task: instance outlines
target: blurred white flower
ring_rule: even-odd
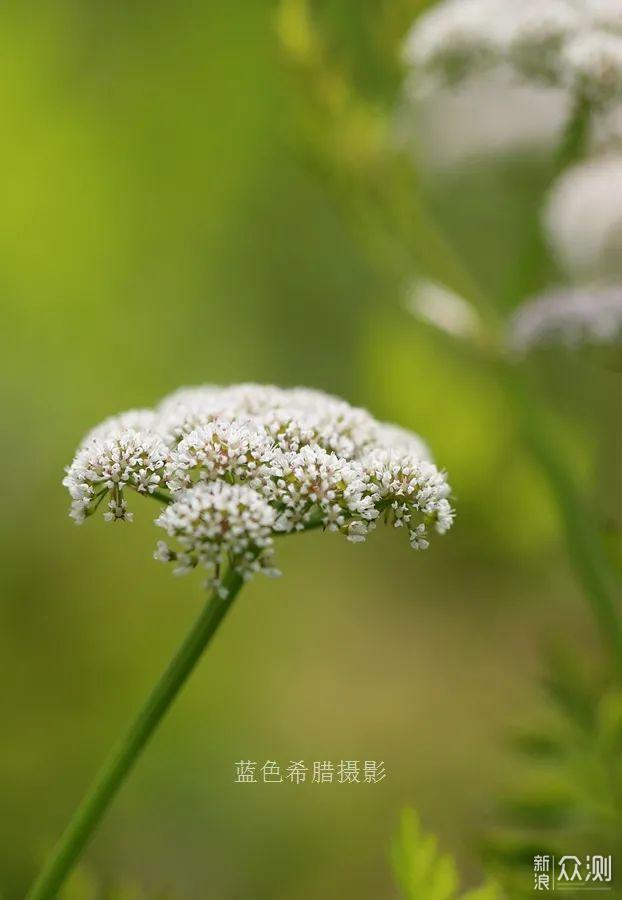
[[[506,0],[497,25],[499,38],[498,51],[500,59],[514,65],[518,73],[528,79],[541,80],[547,83],[560,83],[559,56],[567,41],[580,34],[582,29],[591,25],[576,9],[574,3],[563,0],[522,0],[518,3]]]
[[[518,153],[547,151],[558,140],[568,119],[569,99],[567,91],[517,79],[516,74],[506,66],[498,66],[484,73],[476,74],[456,85],[439,87],[432,93],[417,93],[404,104],[398,118],[399,141],[421,155],[427,167],[441,170],[471,163],[481,158],[514,155]]]
[[[603,276],[614,277],[622,273],[622,154],[609,154],[590,159],[573,167],[561,176],[551,190],[545,207],[544,218],[545,231],[552,249],[562,268],[573,276],[593,278]]]
[[[622,4],[617,0],[582,0],[579,7],[587,10],[595,26],[622,32]]]
[[[471,339],[479,333],[480,323],[477,313],[469,302],[459,295],[438,283],[425,280],[417,279],[410,289],[407,300],[407,308],[417,318],[454,337],[465,339]]]
[[[622,287],[609,286],[588,288],[564,288],[544,294],[521,305],[512,318],[508,333],[508,342],[511,349],[518,353],[524,353],[539,345],[560,344],[575,348],[582,344],[603,345],[617,343],[622,335]]]
[[[132,409],[110,417],[106,419],[87,433],[83,439],[82,444],[86,446],[94,440],[104,440],[109,437],[113,436],[126,429],[143,432],[154,431],[158,417],[152,409]]]
[[[622,35],[610,34],[600,31],[589,31],[577,35],[565,45],[560,62],[561,79],[574,93],[585,97],[597,106],[605,106],[612,101],[619,100],[622,95]]]
[[[169,444],[173,445],[183,437],[199,427],[206,425],[217,418],[224,419],[227,406],[226,400],[223,396],[224,390],[218,386],[208,385],[198,387],[182,388],[163,399],[156,410],[160,425],[160,430]]]
[[[452,84],[495,59],[498,51],[498,35],[495,26],[498,22],[504,6],[503,0],[444,0],[419,17],[416,21],[405,42],[403,55],[405,62],[416,70]]]
[[[574,95],[584,96],[596,103],[607,103],[622,97],[622,55],[619,44],[622,34],[622,18],[617,4],[600,0],[447,0],[443,0],[416,19],[405,43],[404,58],[410,70],[407,85],[408,94],[444,84],[453,85],[487,69],[510,65],[517,76],[527,82],[566,88]]]
[[[427,528],[431,525],[442,534],[453,519],[447,481],[430,460],[429,450],[417,434],[374,419],[368,412],[319,391],[247,384],[224,388],[213,386],[183,389],[164,399],[154,412],[140,410],[109,419],[93,431],[87,444],[80,447],[64,481],[73,499],[72,515],[80,522],[105,502],[104,519],[132,521],[126,494],[129,489],[148,494],[157,492],[159,502],[170,503],[156,521],[180,546],[172,548],[160,540],[154,555],[159,561],[174,562],[178,575],[201,565],[210,571],[210,583],[219,588],[222,567],[233,567],[247,577],[256,571],[273,571],[269,563],[273,535],[316,527],[341,532],[351,541],[363,541],[380,517],[397,525],[407,525],[413,548],[427,547]],[[132,423],[146,425],[142,432],[129,427]]]
[[[399,426],[388,423],[377,423],[374,433],[373,450],[391,450],[400,451],[420,460],[433,461],[430,448],[424,442],[420,436]]]

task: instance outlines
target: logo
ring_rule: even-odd
[[[612,889],[612,855],[588,855],[581,857],[569,854],[558,857],[546,855],[538,855],[534,857],[533,865],[534,877],[534,891],[555,891],[582,890],[587,893],[589,891],[607,891]]]

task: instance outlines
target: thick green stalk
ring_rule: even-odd
[[[58,891],[78,860],[106,811],[126,779],[134,764],[195,667],[233,602],[244,582],[236,572],[230,571],[225,578],[225,587],[229,590],[225,599],[214,593],[206,604],[194,625],[155,687],[141,711],[125,736],[112,751],[68,825],[44,868],[28,893],[26,900],[50,900],[56,896]]]

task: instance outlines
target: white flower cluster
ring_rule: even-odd
[[[108,498],[107,510],[104,517],[108,520],[120,519],[131,521],[132,513],[128,511],[124,493],[128,487],[145,494],[152,494],[161,483],[169,455],[169,449],[157,434],[149,430],[137,430],[124,423],[128,414],[122,414],[117,426],[111,418],[90,434],[79,449],[63,481],[72,498],[71,515],[79,524],[97,508],[104,499]]]
[[[622,335],[622,287],[595,287],[587,288],[562,289],[544,294],[521,305],[511,321],[508,338],[511,350],[522,354],[538,346],[552,343],[565,345],[571,348],[584,344],[599,346],[617,343]]]
[[[551,190],[545,207],[544,222],[547,237],[561,267],[571,276],[583,278],[605,277],[610,278],[622,276],[622,153],[609,154],[591,158],[571,168],[560,177]]]
[[[407,39],[404,57],[417,76],[426,75],[435,84],[454,84],[484,69],[510,65],[523,80],[562,88],[599,104],[610,103],[622,95],[622,16],[618,0],[478,0],[443,0],[417,19]]]
[[[225,559],[246,579],[259,570],[267,574],[278,574],[269,564],[272,552],[271,535],[275,525],[276,513],[273,507],[255,490],[246,485],[217,480],[206,484],[202,483],[180,493],[172,504],[166,508],[156,520],[156,524],[164,529],[170,537],[176,539],[182,549],[178,551],[170,549],[164,541],[158,542],[155,557],[166,562],[176,562],[175,574],[184,574],[200,564],[212,574],[207,585],[222,591],[221,568]]]
[[[167,506],[155,522],[177,541],[176,548],[159,541],[156,558],[175,563],[175,572],[182,573],[199,566],[206,568],[211,586],[221,587],[221,573],[231,566],[245,578],[260,570],[272,574],[273,536],[314,527],[343,532],[350,541],[363,541],[380,517],[407,528],[413,548],[427,547],[429,526],[443,534],[454,521],[446,478],[431,462],[428,449],[418,436],[396,426],[377,422],[370,414],[322,392],[299,388],[286,390],[271,386],[241,385],[225,388],[214,386],[183,389],[166,398],[155,410],[135,410],[107,420],[87,434],[63,480],[72,497],[72,517],[80,523],[107,500],[105,519],[132,520],[126,497],[131,490],[153,495]]]

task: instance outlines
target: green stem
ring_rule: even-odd
[[[225,599],[215,594],[209,599],[188,635],[156,685],[144,706],[125,736],[116,746],[98,774],[60,839],[47,863],[27,895],[26,900],[50,900],[56,896],[59,889],[75,865],[106,811],[126,779],[133,766],[164,716],[179,693],[232,604],[242,585],[242,579],[235,571],[229,571],[223,580],[228,592]]]
[[[154,499],[163,504],[168,505],[172,502],[171,496],[165,492],[160,490],[155,490],[145,495]]]
[[[588,138],[592,114],[591,106],[588,100],[583,97],[578,97],[574,101],[558,147],[553,159],[551,168],[547,178],[547,190],[567,168],[577,162],[584,154]],[[542,230],[538,210],[528,230],[525,244],[522,251],[517,290],[516,300],[519,304],[539,289],[543,280],[548,275],[549,259],[546,243]]]
[[[583,156],[588,138],[592,117],[592,106],[589,100],[583,96],[579,96],[575,100],[554,160],[553,173],[553,179],[562,173],[564,169],[578,161]]]
[[[541,414],[523,379],[503,361],[494,366],[494,374],[517,414],[524,442],[546,478],[556,503],[573,569],[601,631],[606,646],[610,648],[616,672],[622,677],[622,627],[620,623],[618,587],[617,579],[603,546],[597,522],[563,455],[556,449],[554,439],[549,433],[545,416]],[[499,330],[495,305],[486,292],[463,264],[460,257],[419,198],[416,211],[419,227],[413,235],[415,245],[420,241],[419,258],[424,257],[429,243],[433,249],[435,268],[451,272],[453,285],[459,283],[465,296],[478,310],[487,312],[484,319],[491,332],[490,340],[481,347],[485,355],[496,343]],[[553,178],[582,156],[588,134],[591,115],[590,104],[584,99],[578,99],[572,111],[553,165]],[[531,245],[530,254],[523,262],[523,289],[528,283],[534,287],[542,271],[546,250],[536,227],[537,240]]]
[[[609,647],[616,675],[622,679],[622,627],[619,616],[620,600],[617,578],[609,560],[589,503],[579,489],[562,453],[556,450],[555,436],[550,433],[537,401],[529,392],[523,380],[517,378],[514,370],[504,367],[499,380],[518,415],[523,440],[546,478],[555,500],[563,528],[568,555],[577,580],[590,604],[605,645]]]

